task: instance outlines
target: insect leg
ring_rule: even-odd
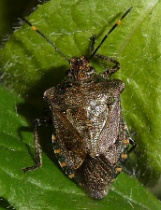
[[[132,146],[127,152],[128,156],[136,147],[136,144],[134,140],[130,137],[129,138],[129,144],[133,145]]]
[[[103,72],[101,75],[102,76],[105,78],[107,78],[116,72],[120,69],[120,63],[116,60],[110,57],[98,54],[97,54],[93,57],[100,58],[98,59],[109,61],[113,63],[114,64],[111,68],[104,71]]]
[[[108,77],[116,72],[120,69],[120,63],[116,60],[110,57],[98,54],[95,54],[94,57],[96,58],[100,58],[98,59],[109,61],[113,63],[114,65],[113,67],[104,71],[101,75],[106,78],[107,77]],[[94,50],[95,41],[96,37],[94,34],[90,39],[91,42],[90,47],[90,53],[92,54]]]
[[[90,54],[92,54],[94,50],[95,43],[96,37],[96,35],[93,35],[90,39]]]
[[[51,119],[47,118],[42,118],[38,119],[39,118],[35,119],[33,123],[34,125],[34,137],[35,153],[35,165],[21,169],[25,172],[34,170],[40,167],[41,167],[42,163],[41,152],[41,147],[39,141],[38,127],[44,124],[47,125],[47,124],[51,124]]]

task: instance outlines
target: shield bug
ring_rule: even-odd
[[[69,60],[47,37],[27,20],[23,19],[30,27],[47,40],[63,58],[69,62],[70,68],[67,75],[62,83],[45,91],[44,96],[45,101],[47,101],[50,111],[50,117],[34,120],[34,133],[36,161],[35,165],[23,169],[24,172],[36,169],[41,166],[41,157],[38,133],[38,127],[43,124],[52,123],[53,127],[52,142],[53,151],[63,171],[68,177],[76,182],[86,190],[90,197],[97,199],[101,199],[105,197],[112,182],[122,170],[122,163],[134,149],[136,145],[133,139],[129,137],[128,132],[123,119],[120,100],[120,96],[126,85],[120,79],[110,79],[110,76],[119,70],[120,66],[119,62],[110,57],[97,54],[97,51],[104,42],[110,33],[119,25],[121,21],[132,9],[132,7],[125,12],[104,37],[98,46],[94,50],[95,39],[94,35],[91,39],[91,54],[89,58],[84,56],[78,57],[73,57]],[[93,57],[110,62],[114,65],[100,74],[96,74],[94,69],[89,62]]]

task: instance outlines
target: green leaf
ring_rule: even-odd
[[[47,155],[43,154],[43,167],[35,171],[24,174],[21,169],[24,167],[32,164],[32,158],[28,153],[25,142],[30,141],[32,145],[32,133],[23,133],[21,140],[18,132],[20,127],[27,125],[23,117],[18,114],[17,109],[17,104],[20,104],[24,101],[14,94],[7,91],[3,88],[0,88],[0,94],[2,97],[0,107],[3,124],[0,125],[0,137],[1,135],[0,148],[1,153],[0,160],[0,182],[1,186],[0,190],[0,194],[3,198],[7,199],[10,204],[17,209],[62,209],[66,210],[71,209],[98,209],[103,210],[108,208],[113,210],[118,209],[123,210],[128,209],[145,210],[160,209],[160,204],[155,197],[142,187],[139,182],[125,174],[121,174],[113,185],[107,197],[101,201],[93,200],[86,196],[84,192],[75,184],[71,181],[61,172]]]
[[[80,188],[65,177],[53,162],[52,154],[50,144],[50,129],[45,132],[45,127],[41,132],[43,155],[43,168],[23,175],[22,168],[33,164],[33,136],[30,128],[24,127],[29,125],[35,117],[41,116],[41,111],[43,106],[42,97],[43,93],[47,88],[57,85],[64,77],[64,73],[69,67],[68,63],[41,37],[25,24],[16,32],[15,32],[4,48],[0,50],[0,68],[1,82],[0,93],[1,97],[0,102],[1,121],[0,122],[0,150],[1,154],[0,169],[0,197],[4,198],[13,206],[17,209],[105,209],[143,209],[156,210],[161,208],[159,201],[145,189],[142,186],[139,182],[125,174],[121,174],[109,192],[108,196],[101,201],[96,201],[88,198]],[[77,56],[88,54],[89,39],[93,34],[97,34],[97,45],[111,27],[119,18],[124,11],[133,6],[134,8],[111,35],[100,49],[98,53],[118,58],[121,64],[121,70],[113,76],[123,80],[126,84],[126,89],[122,95],[122,99],[125,118],[128,124],[136,134],[137,147],[134,162],[138,177],[143,183],[154,184],[157,180],[157,176],[160,175],[161,169],[160,150],[161,152],[160,137],[161,124],[159,116],[161,112],[159,104],[161,100],[160,95],[160,32],[159,34],[161,2],[157,1],[146,0],[142,2],[130,1],[126,0],[121,2],[93,0],[85,1],[62,0],[58,1],[51,0],[51,1],[39,7],[29,20],[34,24],[55,43],[58,48],[68,57]],[[103,70],[97,66],[98,70]],[[23,98],[19,97],[20,94]]]

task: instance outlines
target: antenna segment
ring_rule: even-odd
[[[50,39],[45,36],[42,32],[37,29],[37,27],[36,27],[29,22],[26,18],[22,18],[22,20],[26,23],[35,31],[41,36],[45,39],[46,39],[47,42],[54,47],[57,52],[67,61],[70,62],[70,60],[62,53]]]
[[[89,59],[91,59],[93,56],[94,58],[94,56],[98,50],[107,38],[112,31],[121,23],[122,19],[124,19],[127,15],[132,9],[134,7],[130,7],[122,16],[112,27],[104,37],[100,43],[96,48],[92,54],[91,55]]]

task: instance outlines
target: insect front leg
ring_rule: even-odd
[[[116,72],[120,69],[120,63],[116,60],[110,57],[98,54],[95,54],[94,57],[96,58],[100,58],[98,59],[109,61],[113,63],[114,65],[113,67],[104,71],[101,75],[105,78],[107,78]],[[95,41],[96,37],[94,34],[90,39],[91,43],[90,48],[90,54],[91,52],[91,55],[94,50]]]
[[[39,126],[46,124],[44,125],[51,124],[51,119],[47,118],[42,118],[38,119],[39,118],[35,119],[33,123],[34,125],[34,139],[35,155],[35,164],[32,166],[21,169],[25,172],[34,170],[42,166],[41,150],[41,147],[39,141],[38,127],[41,127]]]
[[[120,69],[120,63],[116,60],[110,57],[98,54],[97,54],[93,57],[100,58],[98,59],[109,61],[113,63],[114,64],[111,68],[104,71],[103,72],[101,75],[102,77],[107,78],[116,72]]]

